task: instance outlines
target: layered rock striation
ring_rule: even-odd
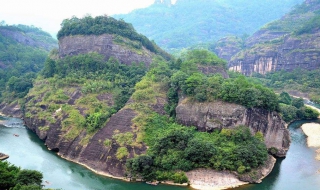
[[[139,63],[143,62],[147,67],[151,64],[154,54],[142,46],[140,49],[132,48],[128,46],[115,43],[115,35],[107,34],[100,35],[84,35],[66,36],[59,39],[59,56],[61,57],[70,56],[92,52],[96,52],[104,56],[106,61],[111,57],[115,58],[121,62],[127,65],[131,65],[133,63]],[[125,44],[126,42],[130,43],[130,39],[121,39],[121,42]]]
[[[281,118],[278,113],[256,108],[247,108],[243,106],[235,104],[218,101],[214,102],[204,103],[192,102],[185,98],[186,99],[181,99],[176,109],[176,117],[178,122],[187,126],[196,126],[199,131],[211,131],[224,128],[232,129],[240,125],[244,125],[248,126],[253,134],[260,132],[263,134],[266,146],[269,148],[274,147],[278,150],[275,156],[283,157],[285,156],[290,144],[290,137],[285,122]]]

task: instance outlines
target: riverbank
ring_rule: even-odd
[[[308,147],[311,147],[320,148],[320,124],[316,123],[307,123],[302,125],[301,128],[305,134],[308,138],[307,139],[307,143]],[[320,160],[320,149],[316,150],[317,156],[316,154],[316,159],[319,160]]]
[[[256,169],[254,169],[249,173],[242,174],[240,175],[235,172],[227,171],[218,171],[210,169],[196,169],[185,173],[188,177],[190,186],[195,189],[202,190],[218,190],[234,188],[247,184],[252,183],[261,183],[264,178],[270,174],[274,167],[276,160],[273,156],[269,155],[267,160],[265,164],[261,166]]]
[[[228,171],[218,171],[207,169],[198,169],[187,172],[186,174],[189,180],[190,184],[191,187],[195,189],[202,190],[219,190],[233,188],[238,187],[242,185],[248,184],[248,182],[244,182],[239,180],[237,176],[235,174]]]

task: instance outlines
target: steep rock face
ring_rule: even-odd
[[[114,36],[109,34],[104,34],[98,36],[94,35],[86,36],[79,35],[73,36],[68,36],[64,37],[59,40],[59,56],[62,57],[83,54],[91,52],[96,52],[105,56],[105,60],[107,60],[111,57],[118,59],[122,63],[124,63],[130,66],[133,62],[138,63],[142,62],[146,65],[149,66],[152,60],[153,53],[142,47],[141,51],[138,52],[125,46],[114,43]]]
[[[319,31],[311,35],[303,35],[298,37],[279,33],[277,34],[285,36],[276,39],[276,35],[269,36],[269,32],[267,36],[258,38],[260,35],[264,35],[267,33],[262,33],[260,32],[247,42],[249,46],[252,45],[252,47],[246,50],[240,52],[231,59],[229,63],[229,70],[240,72],[246,75],[250,75],[255,72],[257,73],[264,74],[271,71],[287,70],[288,71],[294,70],[296,68],[301,68],[310,70],[319,68],[320,64],[320,33]],[[262,40],[265,37],[267,41],[263,44]]]
[[[44,141],[47,147],[52,150],[58,152],[59,155],[64,158],[84,165],[95,171],[108,176],[119,177],[124,177],[124,173],[125,171],[124,166],[126,158],[121,159],[120,160],[116,157],[117,149],[121,146],[113,141],[110,146],[106,146],[103,142],[107,139],[111,139],[117,130],[120,133],[133,132],[133,125],[132,120],[136,115],[135,111],[125,108],[110,117],[106,125],[89,138],[85,144],[84,139],[88,138],[87,134],[85,129],[80,129],[79,135],[74,138],[69,138],[65,135],[68,130],[63,128],[61,120],[68,116],[58,117],[58,114],[51,116],[56,119],[56,123],[51,123],[47,120],[37,117],[38,112],[31,112],[36,117],[24,117],[25,125],[39,136],[40,139]],[[145,145],[135,146],[126,145],[129,154],[127,158],[131,158],[136,154],[142,154],[146,149]],[[81,98],[81,93],[75,91],[68,102],[71,104],[79,98]],[[31,101],[35,104],[42,100],[33,100],[32,97],[28,97],[27,102]],[[48,108],[45,106],[40,106],[44,109]],[[42,126],[48,126],[47,130]],[[56,113],[60,111],[57,109]]]
[[[9,104],[5,103],[1,103],[0,106],[0,113],[1,113],[8,116],[17,117],[21,118],[23,114],[22,115],[22,111],[19,104],[16,102]]]
[[[239,125],[244,125],[248,126],[253,134],[259,131],[263,133],[266,144],[268,148],[274,147],[278,149],[277,156],[281,157],[285,156],[290,144],[290,139],[289,132],[286,127],[286,124],[276,112],[270,112],[266,110],[254,108],[252,109],[248,109],[243,106],[219,101],[208,103],[201,103],[191,102],[186,99],[181,99],[176,109],[176,117],[178,122],[184,125],[191,126],[196,126],[201,131],[212,131],[216,129],[228,128],[232,129]]]
[[[129,99],[124,108],[111,116],[103,127],[93,134],[87,133],[85,128],[75,128],[63,127],[63,123],[68,116],[61,108],[54,110],[52,115],[46,118],[41,117],[41,113],[43,113],[49,109],[50,105],[44,105],[42,102],[43,94],[37,97],[33,96],[28,96],[26,100],[27,105],[25,109],[26,113],[24,116],[25,125],[31,130],[37,134],[41,140],[43,140],[47,147],[52,150],[57,152],[61,157],[83,165],[101,174],[108,176],[122,178],[125,176],[125,167],[126,159],[145,153],[147,147],[142,143],[120,145],[114,138],[114,134],[124,134],[129,132],[133,134],[133,140],[137,138],[136,131],[138,127],[133,124],[133,119],[137,116],[137,112],[130,108],[130,105],[135,103],[133,99]],[[60,102],[61,106],[65,104],[75,107],[83,116],[86,108],[80,107],[75,103],[85,96],[78,88],[66,90],[69,97],[65,102]],[[166,98],[156,97],[156,103],[148,105],[152,110],[160,114],[165,114],[164,106],[167,102]],[[103,103],[112,106],[114,102],[112,94],[105,93],[96,95],[96,98]],[[129,154],[121,159],[117,158],[117,152],[120,147],[125,147]],[[104,143],[107,139],[112,141],[109,146]],[[50,122],[50,117],[54,118],[55,122]],[[39,82],[34,85],[44,85]],[[38,105],[36,109],[33,106]],[[69,134],[73,137],[66,135]]]

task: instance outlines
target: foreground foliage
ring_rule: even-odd
[[[4,189],[4,190],[8,189],[17,190],[41,190],[42,188],[42,184],[41,186],[43,175],[39,172],[35,170],[29,170],[21,169],[7,162],[0,161],[0,189]]]

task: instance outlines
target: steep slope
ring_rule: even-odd
[[[138,140],[132,120],[137,116],[137,112],[129,106],[134,100],[128,101],[134,91],[134,86],[145,74],[151,62],[155,64],[171,57],[145,37],[136,33],[129,24],[107,17],[101,16],[96,18],[86,17],[82,19],[65,20],[64,25],[58,34],[59,40],[59,51],[53,52],[45,62],[45,66],[40,76],[35,80],[34,85],[26,97],[24,120],[29,129],[33,131],[45,142],[49,149],[57,151],[59,155],[65,158],[84,165],[98,172],[115,177],[123,177],[125,173],[124,165],[127,158],[131,158],[136,154],[140,155],[146,150],[146,146]],[[94,25],[88,25],[76,34],[67,33],[73,29],[86,24],[89,19]],[[91,30],[93,26],[108,29],[100,33],[93,32],[89,34],[82,33]],[[163,110],[163,106],[155,104],[155,110]],[[122,33],[125,29],[129,33]],[[168,55],[164,58],[160,55]]]
[[[32,81],[36,76],[37,73],[43,68],[43,64],[50,50],[57,47],[57,41],[48,34],[40,29],[33,26],[17,25],[10,26],[4,25],[0,27],[0,102],[0,108],[6,107],[5,103],[9,103],[24,96],[32,86]],[[14,108],[17,102],[12,105],[10,106]]]
[[[156,0],[154,4],[147,8],[135,10],[128,14],[118,15],[113,15],[117,18],[122,18],[126,21],[133,24],[136,29],[150,38],[156,41],[159,46],[168,50],[172,50],[186,48],[201,43],[213,42],[227,35],[242,35],[246,33],[251,34],[266,23],[279,18],[284,14],[288,12],[292,6],[302,2],[302,0],[287,0],[283,1],[271,0],[252,1],[236,0],[177,0],[175,4],[172,4],[171,1],[164,1]]]
[[[318,36],[320,35],[319,27],[319,17],[320,2],[316,0],[306,0],[304,3],[296,7],[288,14],[279,20],[268,24],[245,41],[245,48],[233,56],[229,61],[229,66],[230,70],[237,71],[247,75],[252,75],[252,73],[256,73],[265,74],[271,71],[277,71],[282,70],[291,71],[297,68],[311,70],[319,68],[319,63],[320,59],[319,52],[319,40]]]

